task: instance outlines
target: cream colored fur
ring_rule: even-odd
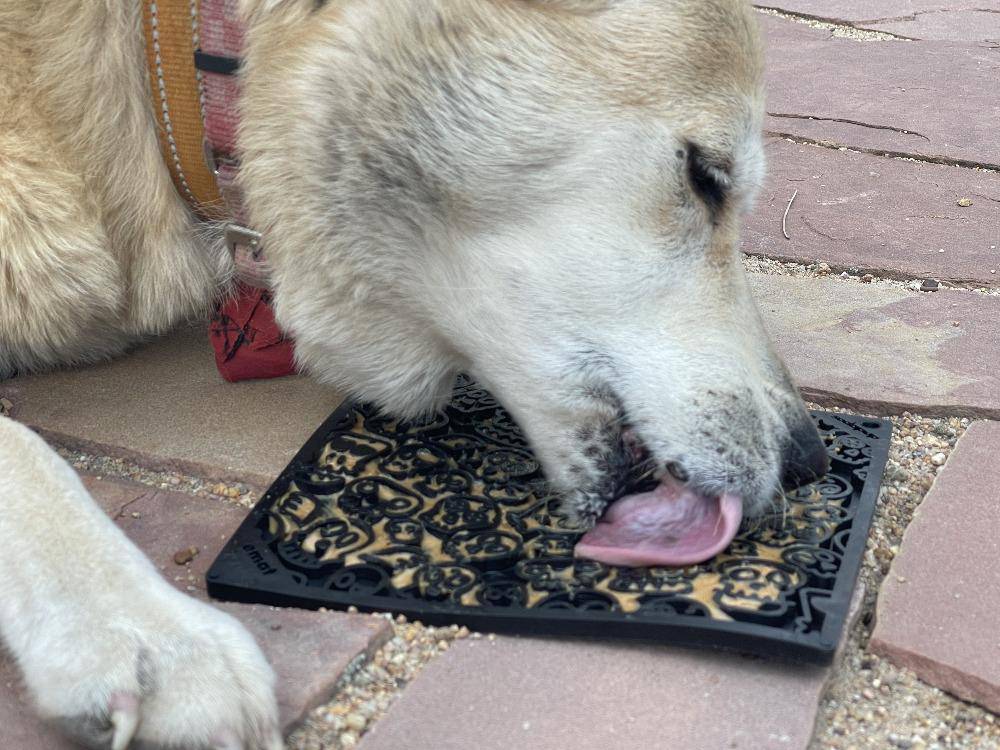
[[[436,409],[446,401],[456,372],[468,371],[495,393],[520,423],[573,517],[592,524],[628,478],[623,424],[643,443],[659,473],[676,463],[701,492],[737,492],[750,515],[770,507],[783,472],[823,450],[787,373],[773,352],[746,284],[738,251],[739,224],[763,175],[761,49],[751,7],[739,0],[243,0],[249,25],[243,70],[242,180],[253,225],[262,231],[275,279],[277,320],[295,337],[298,362],[313,376],[405,416]],[[174,191],[160,157],[144,71],[139,0],[0,0],[0,376],[99,360],[207,310],[232,270],[210,227],[199,226]],[[136,731],[143,741],[187,747],[262,748],[276,745],[269,671],[248,636],[235,622],[172,591],[93,504],[71,470],[27,430],[0,418],[0,632],[24,671],[40,709],[104,748]],[[94,575],[80,576],[73,554],[88,560]],[[158,676],[152,686],[136,676],[149,668]]]
[[[140,7],[137,2],[22,0],[0,0],[0,215],[0,377],[56,365],[79,364],[118,354],[139,338],[168,330],[186,317],[205,311],[228,271],[222,254],[208,250],[162,164],[144,73]]]
[[[117,727],[121,743],[125,726],[133,726],[142,747],[199,748],[211,747],[274,750],[283,746],[277,731],[277,709],[273,695],[274,675],[251,637],[235,619],[174,589],[92,500],[71,467],[28,428],[0,416],[0,533],[6,541],[0,548],[0,636],[15,657],[42,715],[58,723],[76,738],[92,747],[110,747]]]

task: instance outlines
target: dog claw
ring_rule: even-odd
[[[110,719],[113,729],[113,736],[110,750],[126,750],[134,737],[138,728],[140,718],[139,711],[139,701],[135,696],[118,694],[113,696],[110,702],[111,715]]]

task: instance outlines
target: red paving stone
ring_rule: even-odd
[[[864,284],[832,278],[812,278],[751,274],[751,287],[779,354],[785,359],[794,379],[807,396],[822,403],[881,413],[897,413],[905,408],[929,416],[977,416],[1000,419],[1000,327],[1000,298],[967,291],[912,292],[889,284]]]
[[[773,8],[791,13],[847,23],[871,22],[875,20],[902,17],[920,13],[969,7],[970,3],[958,2],[941,2],[941,0],[776,0],[772,2],[757,2],[757,6]]]
[[[832,668],[776,663],[750,657],[641,644],[596,641],[496,637],[489,639],[459,641],[425,668],[377,724],[362,739],[360,750],[589,750],[682,748],[688,750],[799,750],[807,747],[814,728],[818,704]],[[849,632],[861,610],[865,587],[859,586],[853,596],[844,631]]]
[[[907,529],[900,550],[883,585],[877,604],[877,623],[869,644],[871,650],[913,670],[922,680],[1000,713],[1000,578],[997,574],[997,562],[1000,558],[1000,438],[1000,422],[974,423],[960,441]]]
[[[995,124],[1000,116],[1000,61],[990,45],[941,42],[865,42],[831,37],[829,33],[794,21],[768,16],[760,16],[767,42],[767,117],[765,127],[768,131],[847,146],[1000,167],[1000,141],[996,138]],[[858,125],[834,120],[853,120]]]
[[[276,692],[283,729],[287,733],[304,718],[309,711],[330,698],[348,666],[356,659],[367,659],[391,637],[391,625],[383,618],[370,615],[311,611],[216,602],[218,607],[238,618],[254,636],[277,676]]]
[[[607,750],[611,748],[683,748],[687,750],[791,750],[806,747],[813,732],[817,704],[826,683],[827,670],[818,667],[780,666],[741,657],[690,652],[649,646],[499,638],[495,640],[461,641],[430,663],[361,742],[360,750],[511,750]]]
[[[255,637],[278,676],[277,693],[283,726],[288,729],[300,721],[307,712],[330,696],[342,674],[353,660],[378,648],[392,632],[388,623],[381,618],[343,613],[326,613],[224,603],[215,604],[239,619]],[[155,489],[135,483],[84,476],[84,482],[98,502],[176,587],[205,599],[203,576],[208,567],[248,511],[235,505]],[[71,747],[33,717],[18,687],[18,674],[12,663],[0,653],[0,747],[22,750],[60,750]],[[172,559],[176,551],[194,546],[200,552],[189,565],[177,565]]]
[[[840,151],[773,138],[766,141],[768,176],[753,213],[747,218],[742,249],[751,254],[802,262],[824,261],[834,266],[905,278],[929,277],[978,286],[1000,286],[1000,176],[976,170]],[[782,217],[795,190],[797,194],[785,222],[790,239],[782,235]],[[961,198],[971,199],[973,205],[964,207],[957,205]]]
[[[996,9],[975,8],[935,13],[921,14],[903,19],[864,24],[864,28],[886,32],[915,39],[935,41],[975,42],[991,45],[999,44],[1000,36],[1000,14]]]
[[[113,517],[134,543],[142,549],[165,577],[178,588],[192,594],[192,589],[202,597],[206,597],[204,576],[215,557],[249,511],[235,504],[173,492],[159,490],[137,483],[84,476],[84,482],[102,508]],[[178,566],[173,559],[175,553],[192,547],[200,550],[190,563]]]
[[[1000,39],[1000,13],[984,4],[954,2],[944,3],[934,0],[882,0],[875,2],[868,0],[775,0],[775,2],[760,2],[758,6],[773,8],[784,12],[822,19],[870,30],[882,31],[908,38],[928,41],[995,42]]]
[[[179,330],[114,361],[80,369],[31,376],[0,383],[0,394],[14,402],[13,416],[62,445],[135,460],[144,466],[189,472],[207,478],[238,481],[264,489],[341,400],[336,393],[305,378],[295,377],[230,384],[222,380],[215,369],[214,356],[202,325]]]

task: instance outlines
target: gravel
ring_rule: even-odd
[[[862,29],[846,24],[825,21],[768,8],[757,7],[756,10],[761,14],[773,16],[807,25],[813,28],[830,31],[832,36],[840,38],[846,38],[864,42],[877,41],[911,41],[911,40],[889,33]]]
[[[140,483],[157,489],[182,492],[190,495],[224,501],[250,509],[258,500],[258,494],[247,485],[211,481],[180,473],[151,470],[134,463],[118,458],[112,458],[64,448],[57,445],[51,446],[78,471],[93,475],[98,478],[121,479]]]
[[[917,279],[903,279],[887,278],[863,269],[845,266],[832,266],[826,262],[803,263],[783,261],[756,255],[744,255],[744,267],[748,272],[764,274],[812,278],[832,278],[849,283],[857,283],[875,286],[889,286],[931,294],[935,292],[926,290],[926,282],[931,281],[937,284],[937,288],[947,288],[960,289],[988,296],[1000,296],[1000,288],[968,287],[934,279],[921,278]]]
[[[464,626],[429,627],[417,622],[410,623],[402,615],[393,620],[390,614],[374,614],[391,620],[395,633],[369,661],[358,663],[348,670],[331,702],[314,709],[303,725],[287,741],[288,750],[349,750],[357,745],[365,731],[381,717],[407,684],[414,679],[427,662],[448,649],[453,641],[470,637],[483,638],[482,634],[472,633]]]
[[[969,419],[928,419],[906,413],[892,419],[894,426],[893,440],[860,576],[866,586],[866,596],[861,613],[849,637],[843,660],[835,669],[826,695],[821,704],[816,733],[809,750],[843,750],[867,748],[916,748],[922,750],[997,750],[1000,746],[1000,721],[990,712],[957,699],[918,680],[913,673],[865,651],[872,627],[877,593],[902,540],[903,533],[957,441],[969,424]]]
[[[848,655],[835,677],[821,708],[822,716],[810,750],[846,750],[850,748],[919,748],[923,750],[965,749],[970,750],[995,750],[1000,747],[1000,720],[981,708],[965,703],[919,681],[910,671],[897,668],[887,661],[864,652],[862,644],[868,635],[856,631],[851,637]]]

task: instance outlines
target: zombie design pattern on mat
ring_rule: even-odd
[[[514,422],[492,396],[467,379],[461,379],[448,410],[422,421],[399,421],[365,405],[344,409],[309,463],[293,463],[264,498],[269,507],[259,523],[273,550],[287,568],[320,578],[328,590],[473,608],[512,608],[620,613],[636,617],[688,616],[724,622],[740,621],[771,625],[801,634],[820,626],[816,612],[836,584],[872,455],[872,445],[886,436],[883,422],[832,414],[813,414],[832,459],[832,471],[820,481],[788,494],[783,511],[743,529],[728,549],[706,563],[680,568],[626,568],[573,558],[573,549],[581,534],[559,510],[559,499],[549,493],[539,467]]]

